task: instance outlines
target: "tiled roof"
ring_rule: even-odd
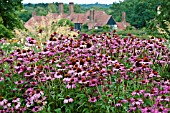
[[[79,14],[74,13],[70,15],[68,14],[63,14],[59,15],[58,13],[50,13],[46,16],[34,16],[29,19],[25,24],[24,26],[27,28],[27,26],[32,26],[36,23],[37,24],[41,24],[42,21],[45,20],[45,23],[48,24],[50,23],[48,22],[50,18],[56,19],[59,18],[66,18],[70,20],[74,23],[79,23],[83,24],[88,23],[88,26],[90,29],[96,26],[102,26],[106,25],[109,20],[112,16],[107,14],[103,11],[98,10],[94,10],[94,21],[92,22],[89,17],[90,17],[90,10],[88,11],[84,14],[77,13]],[[126,28],[128,26],[130,26],[130,24],[126,22],[126,25],[123,24],[123,22],[116,22],[116,23],[118,27],[118,29],[122,30]]]
[[[117,26],[119,30],[123,30],[126,29],[127,26],[130,26],[130,24],[126,22],[125,26],[123,22],[116,22]]]
[[[43,21],[44,23],[44,24],[48,25],[48,20],[47,16],[34,16],[32,17],[26,22],[24,26],[27,28],[28,27],[37,25],[41,25]]]
[[[87,16],[84,14],[74,14],[76,13],[72,14],[70,19],[68,18],[70,20],[74,23],[80,23],[85,24],[87,20]]]
[[[111,16],[112,15],[108,15],[103,11],[94,10],[94,23],[96,23],[95,26],[102,26],[106,25],[109,20]],[[87,17],[90,16],[90,11],[87,11],[86,15]]]

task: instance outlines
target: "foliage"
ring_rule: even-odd
[[[135,29],[131,30],[128,29],[124,30],[117,30],[117,32],[120,36],[127,37],[128,34],[132,34],[137,37],[142,38],[147,38],[148,40],[149,36],[145,33],[147,32],[144,30],[137,30]]]
[[[61,19],[56,23],[60,26],[66,26],[73,27],[74,25],[74,23],[67,19]]]
[[[170,13],[170,10],[167,8],[170,7],[170,1],[166,0],[165,1],[161,1],[159,5],[161,7],[159,8],[161,9],[157,10],[157,14],[154,19],[153,19],[149,22],[148,23],[147,30],[148,34],[150,34],[154,36],[158,36],[168,38],[166,39],[170,39],[170,16],[169,17]]]
[[[166,23],[169,22],[170,22],[170,10],[169,9],[170,5],[170,1],[169,0],[165,0],[161,2],[160,5],[161,9],[160,7],[160,11],[161,13],[157,16],[156,20],[157,18],[160,23],[160,27],[164,29],[168,34],[169,35],[170,35],[169,24]]]
[[[82,29],[87,30],[88,30],[88,24],[87,23],[83,25],[82,24]]]
[[[15,27],[19,28],[23,28],[22,27],[21,21],[18,19],[17,15],[18,16],[16,11],[18,11],[22,9],[22,6],[23,8],[21,1],[23,0],[14,0],[16,1],[10,0],[0,0],[0,14],[1,22],[2,26],[1,24],[1,29],[5,30],[5,31],[4,30],[2,34],[5,35],[6,35],[5,38],[11,38],[7,36],[13,36],[11,34],[13,33],[11,32]],[[0,32],[2,32],[1,30]],[[6,30],[6,33],[5,32]]]
[[[152,20],[156,15],[156,9],[159,4],[159,2],[155,2],[155,0],[125,0],[125,1],[118,3],[114,2],[112,6],[109,8],[113,11],[109,14],[112,14],[116,21],[121,21],[122,12],[126,12],[126,17],[127,23],[128,21],[131,25],[136,27],[137,28],[141,28],[146,27],[148,21]]]
[[[14,37],[11,31],[4,26],[5,25],[0,24],[0,39],[3,38],[10,38]]]
[[[22,11],[18,12],[18,16],[23,22],[27,22],[32,16],[32,12],[27,10],[20,10]]]
[[[49,5],[48,3],[47,10],[52,13],[56,13],[58,8],[54,3],[50,3]]]
[[[108,25],[104,25],[102,28],[102,31],[105,32],[109,32],[111,30],[109,26]]]

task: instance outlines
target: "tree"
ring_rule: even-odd
[[[160,5],[160,12],[161,12],[156,18],[160,24],[160,27],[164,29],[170,37],[170,29],[169,31],[170,28],[168,26],[170,25],[166,24],[166,20],[169,24],[170,22],[170,10],[169,9],[170,5],[170,1],[169,0],[165,0],[161,2]]]
[[[132,17],[133,22],[132,25],[133,25],[137,28],[141,28],[146,26],[147,25],[147,21],[148,22],[154,18],[155,18],[156,14],[156,5],[152,5],[146,0],[147,1],[142,1],[135,5],[134,11],[135,15],[133,16]]]
[[[155,2],[155,0],[125,0],[127,1],[117,3],[113,3],[111,7],[109,8],[112,10],[111,14],[112,14],[116,21],[121,21],[121,14],[123,11],[126,12],[126,17],[127,23],[128,21],[131,25],[136,27],[137,28],[141,28],[146,27],[147,23],[148,22],[153,19],[156,15],[156,9],[158,5],[159,2]]]
[[[18,11],[22,9],[23,7],[22,2],[21,4],[22,0],[0,0],[0,15],[1,21],[0,26],[0,30],[3,30],[4,29],[9,32],[12,33],[12,31],[15,27],[20,28],[22,27],[21,21],[19,19],[16,11]],[[4,37],[8,38],[12,38],[6,35],[8,33],[4,33],[0,35],[0,38]]]
[[[159,36],[170,39],[170,11],[169,9],[170,5],[170,1],[168,0],[161,1],[157,0],[154,1],[157,3],[158,3],[157,10],[157,14],[154,19],[151,20],[148,24],[147,28],[147,32],[152,35],[157,37],[157,36],[161,37]],[[159,6],[159,10],[158,8]]]
[[[18,11],[18,15],[20,19],[24,22],[27,22],[32,16],[32,11],[34,10],[23,10],[19,12]]]
[[[57,9],[59,9],[55,7],[58,7],[53,3],[49,3],[51,4],[48,4],[47,8],[49,12],[53,13],[57,13]]]
[[[111,11],[110,14],[113,15],[114,19],[117,21],[121,21],[121,14],[123,10],[124,9],[120,7],[122,7],[122,3],[119,3],[113,2],[112,6],[110,7]]]
[[[41,16],[46,16],[48,14],[48,10],[42,7],[38,6],[38,7],[34,9],[36,13],[36,15]]]
[[[77,4],[75,4],[74,7],[74,11],[75,13],[79,13],[82,12],[81,6]]]

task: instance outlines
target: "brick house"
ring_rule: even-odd
[[[35,12],[32,13],[32,17],[26,22],[24,26],[27,28],[31,26],[34,26],[35,22],[37,24],[39,24],[44,20],[46,24],[47,25],[52,24],[48,22],[49,18],[51,19],[51,18],[55,20],[56,19],[61,18],[65,18],[73,22],[74,24],[74,28],[78,30],[81,30],[82,25],[87,24],[89,30],[90,29],[97,28],[106,25],[110,26],[110,28],[112,28],[122,30],[126,28],[128,26],[130,26],[130,24],[126,22],[126,20],[125,16],[126,16],[125,12],[122,13],[122,22],[116,22],[111,14],[110,16],[103,11],[95,10],[89,10],[85,13],[84,14],[80,13],[74,13],[74,4],[75,3],[71,2],[69,4],[69,14],[65,14],[64,11],[63,7],[63,3],[59,3],[59,13],[49,13],[48,15],[44,16],[37,16]]]

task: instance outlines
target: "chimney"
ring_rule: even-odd
[[[125,27],[126,25],[126,13],[124,12],[122,12],[122,22]]]
[[[70,10],[70,14],[73,14],[74,12],[74,3],[72,2],[69,3]]]
[[[59,3],[59,14],[63,14],[64,12],[63,7],[63,3]]]
[[[94,22],[94,10],[90,10],[90,22]]]
[[[36,16],[36,12],[34,10],[32,13],[32,17],[35,17]]]

